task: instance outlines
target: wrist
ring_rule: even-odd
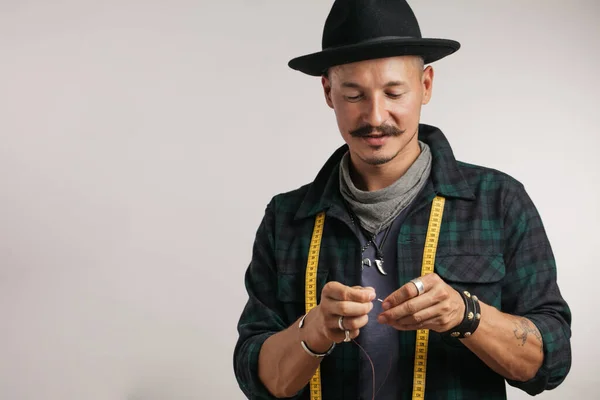
[[[326,336],[323,328],[323,324],[319,322],[318,313],[318,309],[313,309],[307,313],[299,325],[299,333],[300,341],[303,341],[306,346],[313,352],[322,354],[329,351],[335,343]]]
[[[478,328],[481,318],[481,307],[478,299],[475,295],[471,295],[468,291],[461,291],[463,292],[458,292],[463,300],[464,310],[462,318],[454,328],[442,333],[442,335],[460,339],[469,338]]]

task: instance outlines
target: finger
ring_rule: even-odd
[[[413,283],[409,282],[398,289],[385,298],[382,304],[383,310],[388,310],[397,306],[412,298],[416,297],[418,293]]]
[[[382,305],[383,309],[386,310],[397,306],[412,298],[419,296],[418,290],[416,286],[413,282],[408,282],[390,295],[385,299]],[[442,280],[434,272],[417,278],[423,283],[424,289],[422,296],[434,287],[437,282]]]
[[[378,320],[382,323],[393,322],[408,317],[412,318],[425,310],[428,310],[439,302],[438,301],[431,292],[413,298],[385,311],[379,315]],[[418,321],[413,321],[414,322],[420,322]]]
[[[357,285],[351,287],[354,289],[369,289],[374,291],[374,288],[369,286],[370,287],[365,287]]]
[[[460,322],[461,318],[456,316],[460,311],[451,307],[450,303],[445,302],[421,311],[411,316],[408,316],[398,320],[395,323],[401,326],[423,325],[427,328],[440,332],[448,331],[456,325],[457,318]]]
[[[342,325],[344,328],[344,330],[351,330],[351,331],[360,329],[367,325],[368,321],[368,316],[366,315],[356,317],[344,317],[342,321]],[[335,330],[339,332],[344,332],[340,328],[338,324],[338,320],[337,319],[328,323],[328,328]]]
[[[405,331],[412,331],[422,329],[432,329],[438,326],[438,323],[441,317],[439,314],[440,311],[434,306],[420,311],[413,315],[405,317],[401,319],[393,321],[389,321],[388,325],[398,330]]]
[[[420,323],[418,324],[410,324],[406,325],[396,324],[390,324],[390,326],[399,331],[414,331],[422,329],[429,329],[426,323]]]
[[[392,323],[400,325],[413,325],[423,323],[430,323],[433,319],[440,318],[451,311],[447,307],[441,304],[436,304],[429,307],[427,307],[418,311],[413,314],[402,317],[392,321]]]
[[[322,296],[335,300],[342,301],[351,301],[363,303],[371,301],[375,298],[375,292],[373,288],[363,288],[349,287],[338,282],[330,282],[325,285],[322,292]]]
[[[345,335],[344,331],[340,331],[339,328],[337,332],[341,332],[340,333],[336,333],[332,339],[333,340],[338,344],[344,341],[345,337]],[[353,330],[349,331],[349,335],[351,339],[354,339],[359,336],[360,332],[360,330],[356,329],[358,330]]]
[[[335,316],[354,317],[362,316],[368,314],[372,310],[373,306],[373,302],[362,303],[347,301],[337,301],[333,300],[326,304],[326,312]]]
[[[432,330],[438,332],[444,332],[450,330],[453,326],[450,324],[444,323],[445,317],[437,316],[424,321],[419,322],[415,322],[401,323],[398,321],[395,323],[389,325],[396,329],[404,331],[409,331],[421,329],[427,329]]]

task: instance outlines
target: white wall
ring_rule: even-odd
[[[243,399],[233,376],[232,354],[236,336],[235,325],[246,298],[242,281],[256,228],[271,195],[298,187],[312,179],[332,150],[342,143],[332,113],[323,102],[319,81],[287,68],[289,58],[319,49],[322,26],[332,1],[232,0],[226,2],[179,0],[29,1],[2,0],[0,12],[0,400],[202,399],[209,398]],[[423,121],[443,128],[459,159],[504,170],[524,183],[543,216],[559,264],[559,285],[573,310],[573,368],[565,384],[540,399],[594,398],[600,349],[593,339],[600,328],[597,318],[597,234],[600,172],[597,111],[600,3],[594,0],[412,1],[424,35],[457,39],[464,45],[457,54],[435,64],[434,100],[425,110]],[[525,395],[510,389],[511,399],[525,399]]]

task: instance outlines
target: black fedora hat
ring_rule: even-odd
[[[460,43],[453,40],[422,37],[418,22],[409,4],[404,0],[336,0],[333,5],[325,23],[322,39],[322,51],[295,58],[288,62],[288,67],[313,76],[319,76],[332,66],[371,59],[407,55],[421,56],[425,63],[431,63],[455,52],[460,48]]]

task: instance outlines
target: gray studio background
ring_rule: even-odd
[[[319,80],[290,70],[286,64],[290,58],[319,49],[323,23],[332,2],[312,0],[150,1],[0,0],[0,400],[243,399],[233,376],[232,355],[238,318],[246,299],[243,279],[256,229],[271,196],[311,181],[328,155],[342,143],[332,111],[325,105]],[[558,261],[560,287],[573,310],[573,368],[565,384],[539,399],[597,399],[598,343],[598,238],[600,179],[598,116],[599,4],[596,0],[411,1],[425,36],[454,38],[464,45],[457,54],[435,64],[434,99],[424,110],[423,121],[443,128],[459,159],[503,170],[523,182],[542,215]],[[527,399],[527,395],[509,388],[510,399]]]

